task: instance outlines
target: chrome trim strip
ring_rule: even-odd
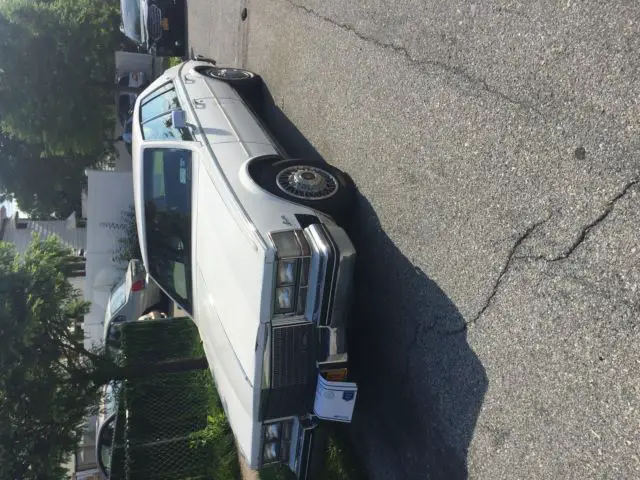
[[[298,480],[306,480],[310,474],[309,468],[311,460],[311,456],[313,448],[314,432],[318,425],[309,418],[301,418],[296,422],[298,431],[295,440],[291,446],[291,451],[289,463],[289,467],[293,472]]]
[[[331,290],[330,309],[328,313],[328,325],[332,327],[337,327],[346,325],[351,306],[353,282],[356,259],[356,250],[348,236],[344,230],[336,225],[326,225],[325,227],[336,246],[338,257],[336,261],[337,267],[337,272],[334,276],[335,284]]]
[[[323,305],[325,301],[329,301],[329,295],[324,294],[331,291],[332,279],[326,277],[329,265],[334,259],[334,255],[331,247],[325,236],[322,225],[314,224],[304,229],[304,234],[308,242],[311,249],[311,257],[305,318],[313,322],[318,325],[322,325],[326,323],[326,319],[322,318]]]

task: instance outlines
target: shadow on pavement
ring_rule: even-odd
[[[350,355],[351,371],[359,386],[358,403],[349,435],[373,478],[414,479],[467,479],[467,453],[488,384],[486,373],[480,361],[467,343],[464,319],[446,293],[420,269],[405,257],[383,230],[374,209],[365,197],[359,193],[357,209],[347,228],[358,251],[358,266],[356,272],[356,296],[350,334]],[[248,99],[288,153],[295,158],[323,160],[321,156],[282,112],[265,86],[260,99]]]

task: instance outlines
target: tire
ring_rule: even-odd
[[[206,67],[200,70],[202,74],[229,84],[242,93],[246,93],[257,92],[261,90],[262,80],[260,76],[250,71],[236,68],[211,66],[212,67]]]
[[[252,177],[257,184],[270,193],[295,203],[309,207],[327,214],[339,223],[348,221],[355,205],[355,186],[352,180],[348,175],[337,168],[324,162],[288,159],[284,160],[275,158],[264,160],[250,170]]]

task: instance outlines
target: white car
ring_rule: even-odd
[[[216,67],[204,61],[190,61],[167,70],[140,95],[135,105],[132,133],[134,196],[140,246],[147,273],[196,321],[224,408],[242,454],[252,469],[279,462],[287,464],[299,478],[305,478],[317,419],[313,412],[319,372],[333,380],[344,381],[347,374],[346,326],[349,317],[356,252],[345,230],[334,221],[351,209],[355,200],[354,184],[346,174],[324,162],[289,159],[238,92],[262,88],[259,76],[243,70]],[[343,395],[348,402],[354,395]]]
[[[155,282],[148,280],[143,264],[140,260],[132,259],[129,263],[126,271],[121,281],[116,284],[111,291],[105,312],[103,331],[103,340],[106,348],[120,349],[120,338],[122,325],[127,322],[138,321],[140,317],[154,311],[161,311],[166,308],[166,303],[162,292]]]
[[[111,382],[102,388],[96,424],[96,456],[98,467],[100,471],[101,478],[107,480],[109,477],[113,447],[113,443],[115,436],[115,424],[117,409],[117,393],[120,386],[120,382]]]

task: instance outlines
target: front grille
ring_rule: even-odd
[[[314,392],[316,384],[315,369],[317,342],[315,335],[315,326],[311,323],[300,323],[300,324],[277,326],[272,329],[271,383],[270,388],[264,389],[261,394],[260,420],[272,419],[305,414],[311,411],[314,399]]]
[[[162,36],[162,29],[161,25],[162,15],[161,9],[156,5],[150,5],[148,12],[148,28],[150,37],[154,40],[159,40]]]
[[[315,364],[314,331],[314,325],[309,322],[300,324],[274,327],[272,334],[272,380],[271,387],[275,389],[303,385],[313,382],[313,369]]]

